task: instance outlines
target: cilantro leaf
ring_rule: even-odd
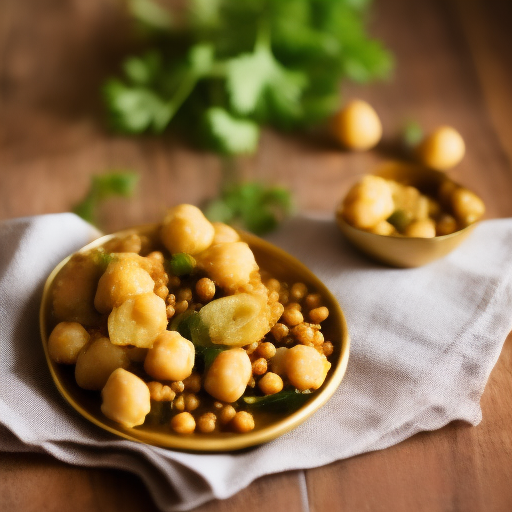
[[[172,26],[172,19],[170,13],[151,0],[128,0],[128,10],[134,18],[148,28],[160,30],[169,30]]]
[[[256,123],[247,119],[234,118],[229,112],[219,107],[212,107],[206,111],[205,115],[206,127],[210,134],[210,138],[213,146],[220,152],[229,154],[246,153],[251,153],[256,150],[259,138],[259,128]]]

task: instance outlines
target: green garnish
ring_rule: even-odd
[[[424,132],[421,126],[418,122],[414,121],[408,121],[404,127],[402,135],[403,141],[406,147],[411,148],[415,147],[424,137]]]
[[[243,400],[249,407],[258,409],[271,410],[277,412],[290,413],[302,407],[311,397],[313,393],[303,392],[293,389],[287,389],[275,394],[258,397],[259,396],[247,396],[243,397]]]
[[[102,271],[105,271],[109,264],[115,259],[113,255],[113,254],[105,252],[103,249],[101,249],[94,252],[93,255],[94,262],[100,267]]]
[[[267,187],[260,183],[254,182],[229,186],[215,199],[206,205],[204,212],[207,218],[213,222],[218,221],[237,226],[238,225],[256,234],[265,234],[275,229],[280,222],[291,214],[293,207],[290,191],[282,187]]]
[[[401,233],[405,230],[412,220],[412,216],[411,213],[401,209],[398,209],[393,212],[393,214],[386,220],[391,224]]]
[[[168,265],[171,271],[174,275],[179,277],[191,274],[196,266],[196,261],[190,254],[184,253],[177,253],[173,254],[170,260],[168,260]]]
[[[339,108],[339,84],[344,79],[362,82],[388,77],[393,66],[393,58],[380,42],[369,38],[364,26],[370,0],[190,0],[184,18],[176,22],[168,10],[149,0],[128,0],[129,11],[145,30],[146,40],[153,49],[144,55],[130,56],[123,64],[123,77],[111,78],[104,84],[104,96],[113,129],[126,133],[163,132],[171,123],[182,133],[186,132],[201,145],[226,154],[250,153],[256,151],[261,125],[270,125],[282,129],[307,128],[325,119]]]
[[[139,177],[137,173],[129,171],[116,171],[94,176],[92,176],[90,188],[84,199],[73,207],[72,211],[85,220],[95,224],[97,223],[98,209],[103,201],[110,197],[118,196],[123,197],[131,197],[135,190]]]

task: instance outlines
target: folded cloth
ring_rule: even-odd
[[[51,269],[65,256],[84,245],[98,234],[92,227],[70,213],[5,221],[0,227],[0,451],[42,451],[76,465],[118,468],[136,473],[147,485],[158,507],[165,511],[190,509],[210,499],[229,497],[262,475],[294,469],[315,467],[365,452],[386,448],[420,431],[437,429],[456,419],[477,425],[481,418],[479,399],[512,324],[512,264],[512,220],[495,220],[482,223],[462,246],[446,257],[419,269],[394,269],[375,264],[348,247],[332,221],[296,218],[268,239],[309,265],[337,297],[346,315],[352,342],[348,369],[342,384],[329,402],[297,429],[270,443],[238,453],[202,454],[175,452],[117,438],[86,421],[67,404],[55,388],[46,365],[38,329],[38,309],[44,282]]]

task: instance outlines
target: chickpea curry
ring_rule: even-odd
[[[103,246],[73,255],[56,276],[51,292],[51,322],[54,327],[48,339],[48,354],[52,360],[73,370],[76,384],[96,397],[104,416],[124,427],[151,426],[178,434],[225,432],[245,433],[257,427],[269,415],[282,416],[300,407],[323,385],[331,366],[330,358],[335,348],[324,336],[322,324],[330,314],[320,293],[300,280],[280,279],[258,265],[254,253],[233,228],[221,223],[210,223],[196,207],[184,204],[170,209],[154,235],[132,234],[107,241]]]
[[[447,179],[443,181],[435,190],[425,193],[414,186],[374,175],[367,175],[352,187],[338,209],[337,216],[342,218],[353,227],[380,235],[431,238],[450,234],[464,228],[480,219],[485,211],[484,203],[478,196],[469,190]]]

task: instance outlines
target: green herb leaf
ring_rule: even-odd
[[[88,222],[96,223],[97,211],[102,202],[110,197],[116,196],[125,197],[131,197],[135,190],[139,177],[137,173],[129,171],[117,171],[91,177],[91,185],[89,190],[84,199],[73,207],[72,211]]]
[[[284,413],[290,413],[302,407],[311,397],[313,393],[301,393],[294,389],[287,389],[275,394],[258,397],[256,396],[244,396],[243,400],[250,408],[257,409],[261,409]]]
[[[169,12],[150,0],[128,0],[128,9],[134,18],[149,28],[161,30],[169,30],[172,26],[172,19]]]

